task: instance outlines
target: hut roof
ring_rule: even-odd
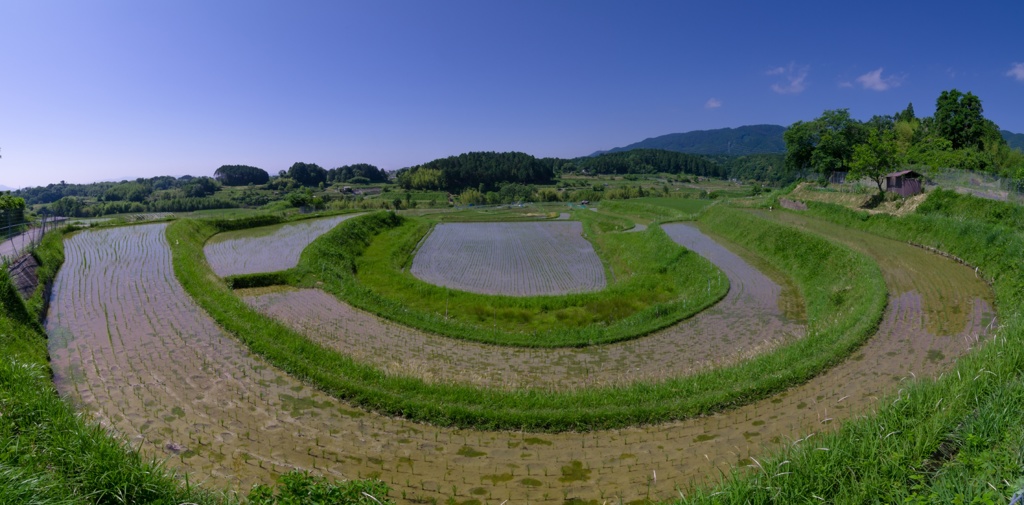
[[[910,170],[903,170],[905,171],[894,172],[886,175],[887,178],[893,177],[906,176],[915,177],[919,177],[922,175],[916,171]]]

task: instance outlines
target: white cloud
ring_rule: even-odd
[[[1018,81],[1024,82],[1024,63],[1014,63],[1011,68],[1006,74],[1006,75],[1011,77]]]
[[[705,104],[705,108],[708,109],[714,109],[718,108],[722,106],[722,102],[715,98],[713,97],[708,99],[708,100]]]
[[[777,67],[766,71],[766,75],[773,76],[782,76],[783,80],[775,83],[771,85],[771,89],[777,93],[782,94],[797,94],[802,92],[806,87],[805,81],[808,75],[809,70],[809,66],[798,66],[794,63],[790,63],[787,67]]]
[[[876,91],[885,91],[891,88],[900,86],[904,78],[896,76],[882,77],[883,67],[877,69],[860,76],[856,80],[857,83],[861,84],[864,89],[868,89]]]

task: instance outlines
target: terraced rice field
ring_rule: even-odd
[[[518,348],[469,343],[426,333],[395,324],[354,308],[319,290],[255,290],[243,297],[253,307],[286,323],[323,345],[397,374],[414,375],[430,382],[465,383],[501,389],[538,388],[553,390],[572,390],[595,385],[623,385],[641,380],[656,381],[734,363],[744,358],[765,352],[803,335],[804,330],[792,313],[786,314],[779,302],[795,297],[793,292],[781,297],[784,288],[690,225],[665,225],[665,230],[674,240],[708,258],[725,273],[731,283],[729,293],[719,303],[689,319],[646,337],[615,344],[575,349]]]
[[[582,224],[578,222],[557,221],[553,222],[491,223],[439,223],[421,245],[415,256],[410,270],[413,275],[426,282],[469,292],[518,296],[552,295],[602,290],[606,284],[604,268],[593,247],[582,235]]]
[[[314,240],[340,223],[359,214],[343,215],[221,233],[211,238],[204,249],[207,259],[216,274],[222,277],[233,275],[280,271],[296,266],[302,251]]]
[[[898,264],[879,261],[893,296],[879,332],[853,358],[798,387],[763,401],[703,418],[643,427],[585,433],[540,434],[446,429],[366,413],[310,389],[253,356],[236,340],[226,336],[188,299],[174,277],[162,223],[135,227],[80,232],[67,240],[65,266],[58,276],[47,326],[56,382],[61,393],[150,456],[166,457],[171,467],[191,471],[191,481],[244,489],[256,481],[266,482],[294,466],[337,478],[378,476],[393,486],[396,499],[476,500],[489,503],[560,502],[573,499],[614,502],[678,497],[678,489],[711,478],[781,442],[795,441],[817,447],[811,433],[828,429],[836,421],[871,409],[881,395],[896,394],[902,380],[936,375],[981,339],[991,321],[990,294],[970,269],[910,246],[846,230],[838,237],[821,228],[829,238],[858,244],[872,255],[900,259]],[[800,223],[817,230],[814,221]],[[449,366],[461,365],[457,355]],[[948,310],[930,310],[941,304]]]

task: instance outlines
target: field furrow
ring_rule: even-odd
[[[711,477],[779,443],[829,428],[837,420],[870,410],[879,396],[896,393],[899,378],[935,376],[984,334],[991,312],[985,288],[970,269],[897,242],[862,239],[869,252],[905,256],[911,274],[899,275],[880,262],[894,294],[879,332],[851,359],[804,384],[772,398],[715,415],[658,425],[585,433],[540,434],[447,429],[384,417],[360,410],[316,392],[251,355],[243,345],[225,335],[187,297],[173,276],[163,224],[80,232],[67,240],[67,262],[57,279],[48,322],[53,367],[60,392],[150,456],[167,457],[170,467],[191,471],[191,481],[246,488],[253,482],[267,482],[293,466],[341,478],[378,476],[395,487],[395,498],[493,502],[562,502],[570,498],[627,502],[647,498],[666,499],[678,496],[676,489]],[[918,270],[937,269],[949,280],[939,291],[963,312],[962,320],[933,324],[939,314],[930,311],[934,276]],[[461,354],[435,357],[453,367],[463,366]],[[389,350],[367,347],[364,353],[390,356],[399,343]],[[350,335],[367,322],[343,326]],[[383,334],[405,330],[387,327]],[[106,254],[117,246],[118,255]]]
[[[411,273],[423,281],[469,292],[518,296],[548,295],[587,292],[603,289],[606,284],[603,266],[590,243],[582,237],[582,224],[578,222],[561,221],[557,222],[489,223],[439,223],[423,242],[413,261]]]

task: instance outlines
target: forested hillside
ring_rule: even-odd
[[[468,188],[477,189],[482,192],[495,190],[503,183],[536,184],[550,184],[555,176],[551,166],[528,154],[517,152],[471,152],[445,158],[438,159],[416,166],[400,170],[397,175],[398,184],[406,189],[443,190],[456,193]]]
[[[1024,150],[1024,134],[1020,133],[1015,133],[1005,130],[1001,130],[1000,133],[1003,138],[1011,148],[1020,150]]]
[[[785,153],[785,145],[782,137],[786,127],[776,125],[752,125],[733,128],[727,128],[676,133],[650,138],[622,147],[614,148],[604,152],[610,153],[628,151],[635,149],[659,149],[696,154],[717,155],[743,155],[769,153]]]

